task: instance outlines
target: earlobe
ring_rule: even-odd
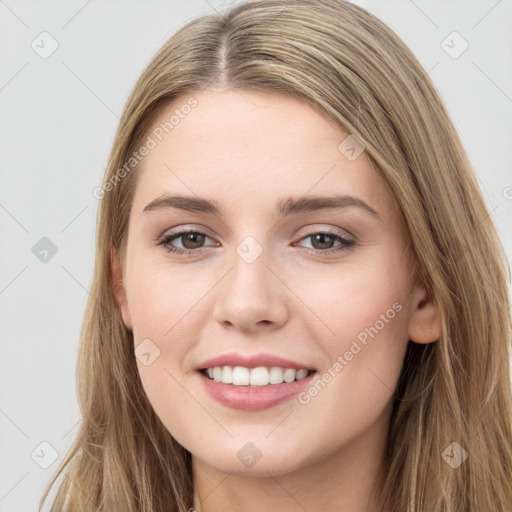
[[[422,285],[418,285],[413,293],[413,300],[411,304],[411,310],[409,322],[409,330],[408,334],[411,341],[422,344],[426,344],[438,340],[441,335],[442,329],[442,320],[440,308],[434,296]]]
[[[113,284],[112,284],[116,301],[120,310],[123,322],[128,329],[132,330],[132,323],[125,290],[123,273],[122,271],[119,253],[116,247],[113,247],[111,253],[111,263]]]

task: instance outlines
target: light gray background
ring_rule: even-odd
[[[79,334],[92,274],[94,255],[94,230],[98,203],[92,192],[101,182],[120,113],[134,82],[148,61],[168,37],[191,18],[234,3],[211,0],[123,1],[40,1],[0,0],[0,249],[0,512],[35,511],[43,488],[70,445],[80,417],[75,392],[75,369]],[[435,1],[419,0],[358,0],[357,4],[364,6],[391,26],[415,53],[432,78],[447,105],[473,165],[510,260],[512,252],[512,35],[512,0]],[[42,237],[49,237],[59,251],[45,263],[39,260],[31,250]],[[38,36],[45,30],[58,42],[58,49],[45,60],[31,48],[32,41],[48,49],[50,42]],[[455,60],[442,47],[449,44],[455,52],[463,43],[449,35],[457,30],[470,46]],[[41,442],[49,443],[59,456],[46,470],[39,465],[51,462],[52,450]]]

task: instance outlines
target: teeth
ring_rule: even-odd
[[[269,376],[269,380],[270,384],[279,384],[283,382],[283,372],[282,368],[278,367],[274,367],[270,368]]]
[[[231,366],[223,366],[222,369],[221,382],[226,383],[232,383],[233,381],[233,370]]]
[[[280,384],[284,382],[288,383],[301,380],[308,376],[309,371],[305,369],[296,370],[291,368],[272,367],[270,368],[264,367],[248,368],[240,366],[224,366],[209,368],[205,371],[208,377],[216,382],[220,382],[240,386],[265,386],[269,384]]]
[[[301,380],[307,376],[308,374],[308,370],[304,369],[299,369],[301,370],[296,371],[296,380]]]
[[[296,373],[295,369],[286,369],[283,374],[283,380],[288,383],[291,382],[293,382],[295,379],[295,373]]]
[[[232,383],[235,385],[249,385],[250,377],[250,373],[248,368],[237,366],[233,368],[232,377],[233,375]]]

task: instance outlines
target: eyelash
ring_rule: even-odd
[[[335,248],[323,250],[319,249],[312,249],[306,248],[308,252],[313,251],[314,253],[323,255],[341,252],[348,250],[355,245],[355,241],[344,237],[333,231],[325,230],[327,231],[315,231],[308,234],[301,238],[299,241],[306,239],[318,234],[327,235],[333,237],[335,241],[338,241],[342,243]],[[196,230],[184,230],[178,232],[169,234],[163,237],[156,245],[163,246],[168,252],[182,255],[183,254],[196,254],[202,252],[203,248],[193,249],[183,249],[171,246],[170,243],[174,240],[184,235],[191,234],[196,234],[203,235],[209,238],[207,234]]]

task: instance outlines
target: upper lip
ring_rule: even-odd
[[[309,364],[304,364],[275,355],[264,353],[250,355],[246,355],[237,353],[228,353],[206,360],[196,367],[196,370],[200,370],[208,368],[226,366],[240,366],[249,368],[262,367],[271,367],[292,368],[297,370],[302,369],[314,370]]]

